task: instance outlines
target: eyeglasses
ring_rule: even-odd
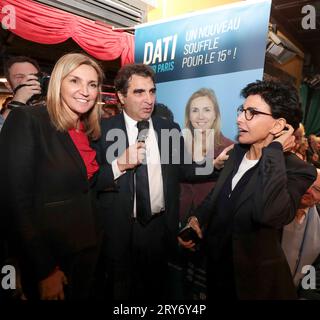
[[[244,109],[243,105],[242,105],[237,108],[237,113],[238,117],[243,112],[245,112],[245,117],[247,121],[248,121],[252,120],[254,116],[259,114],[272,116],[272,114],[267,113],[260,111],[257,110],[252,107],[247,107],[249,108]]]

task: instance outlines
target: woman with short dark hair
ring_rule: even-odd
[[[246,86],[241,92],[246,101],[238,109],[238,143],[231,151],[215,187],[193,215],[189,222],[201,238],[203,230],[207,250],[208,264],[207,273],[208,299],[296,299],[296,293],[290,269],[280,243],[280,239],[282,227],[294,219],[301,197],[316,178],[315,168],[309,165],[290,152],[284,152],[294,145],[293,131],[299,126],[302,114],[296,90],[292,86],[274,81],[257,81]],[[189,249],[195,245],[192,241],[187,242],[179,239],[180,243]]]

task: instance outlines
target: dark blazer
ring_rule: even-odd
[[[0,134],[0,146],[1,206],[5,205],[1,210],[8,227],[8,234],[23,262],[28,264],[34,274],[35,278],[39,280],[47,277],[62,260],[97,244],[97,236],[90,185],[87,176],[85,165],[69,134],[57,131],[52,125],[45,107],[28,107],[15,108],[10,114]]]
[[[273,143],[262,150],[262,156],[249,181],[234,205],[234,210],[231,214],[231,234],[232,257],[236,289],[238,298],[243,299],[294,299],[296,295],[289,267],[281,247],[279,234],[282,227],[293,220],[302,196],[316,178],[316,171],[314,167],[304,162],[292,153],[283,153],[281,145],[277,143]],[[206,236],[209,253],[213,262],[221,254],[218,244],[222,235],[211,232],[218,229],[222,219],[216,216],[215,209],[217,198],[228,178],[236,173],[239,163],[248,149],[246,145],[236,145],[230,153],[230,157],[221,173],[215,188],[211,192],[202,204],[196,211],[196,215],[201,225],[206,225]]]
[[[127,257],[131,244],[132,219],[134,199],[133,170],[129,170],[115,181],[111,166],[111,162],[123,153],[128,146],[128,140],[123,113],[114,117],[102,120],[102,134],[98,145],[96,146],[101,165],[106,163],[106,153],[112,153],[112,157],[107,162],[108,169],[99,175],[99,180],[103,183],[112,184],[114,181],[114,188],[105,192],[101,192],[99,196],[99,204],[106,231],[106,252],[110,260],[115,262]],[[161,150],[161,129],[177,129],[180,133],[180,129],[177,124],[159,117],[155,116],[152,119],[154,128],[158,136],[158,143],[161,156],[165,156],[164,152],[169,156],[167,163],[161,163],[164,192],[165,207],[166,235],[163,240],[164,246],[170,248],[177,244],[177,236],[179,220],[179,185],[180,181],[202,181],[215,178],[215,173],[209,176],[199,176],[195,175],[195,164],[184,164],[184,145],[182,136],[179,140],[178,144],[170,143],[165,145],[165,150]],[[124,142],[119,150],[111,152],[113,143],[119,138],[111,138],[109,142],[105,140],[108,133],[112,136],[111,129],[120,129],[124,136]],[[180,158],[180,163],[175,163],[175,159]]]

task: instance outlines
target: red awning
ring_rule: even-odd
[[[12,13],[11,8],[14,8],[15,12],[16,25],[15,28],[10,28],[10,22],[8,25],[11,32],[27,40],[39,43],[48,44],[55,44],[63,42],[71,38],[82,48],[91,55],[100,60],[113,60],[121,56],[121,65],[134,62],[134,36],[128,33],[121,31],[113,31],[111,26],[105,26],[98,24],[91,20],[77,16],[67,12],[28,0],[0,0],[0,21],[4,22],[8,20],[10,13]]]

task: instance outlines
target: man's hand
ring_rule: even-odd
[[[146,152],[146,147],[144,142],[138,142],[133,145],[129,146],[124,152],[117,160],[117,163],[119,168],[121,172],[125,171],[129,169],[132,169],[136,167],[142,163],[145,158]]]
[[[224,166],[225,161],[228,160],[229,156],[227,153],[234,147],[234,144],[231,145],[227,147],[219,154],[217,158],[213,160],[213,164],[216,169],[219,170],[223,168]]]
[[[188,225],[189,226],[196,231],[197,234],[200,239],[204,238],[203,237],[203,236],[198,220],[195,216],[191,216],[189,220]],[[178,237],[178,241],[181,246],[192,251],[196,250],[194,248],[196,244],[191,240],[187,241],[183,241],[180,237]]]
[[[40,299],[43,300],[64,300],[65,296],[64,295],[64,285],[67,284],[67,279],[65,275],[61,270],[57,269],[45,279],[41,281],[40,280],[39,287]]]
[[[41,88],[37,76],[31,74],[26,77],[26,80],[20,83],[19,86],[22,85],[19,89],[15,92],[12,100],[20,102],[26,104],[29,99],[34,95],[39,94],[41,94]]]

